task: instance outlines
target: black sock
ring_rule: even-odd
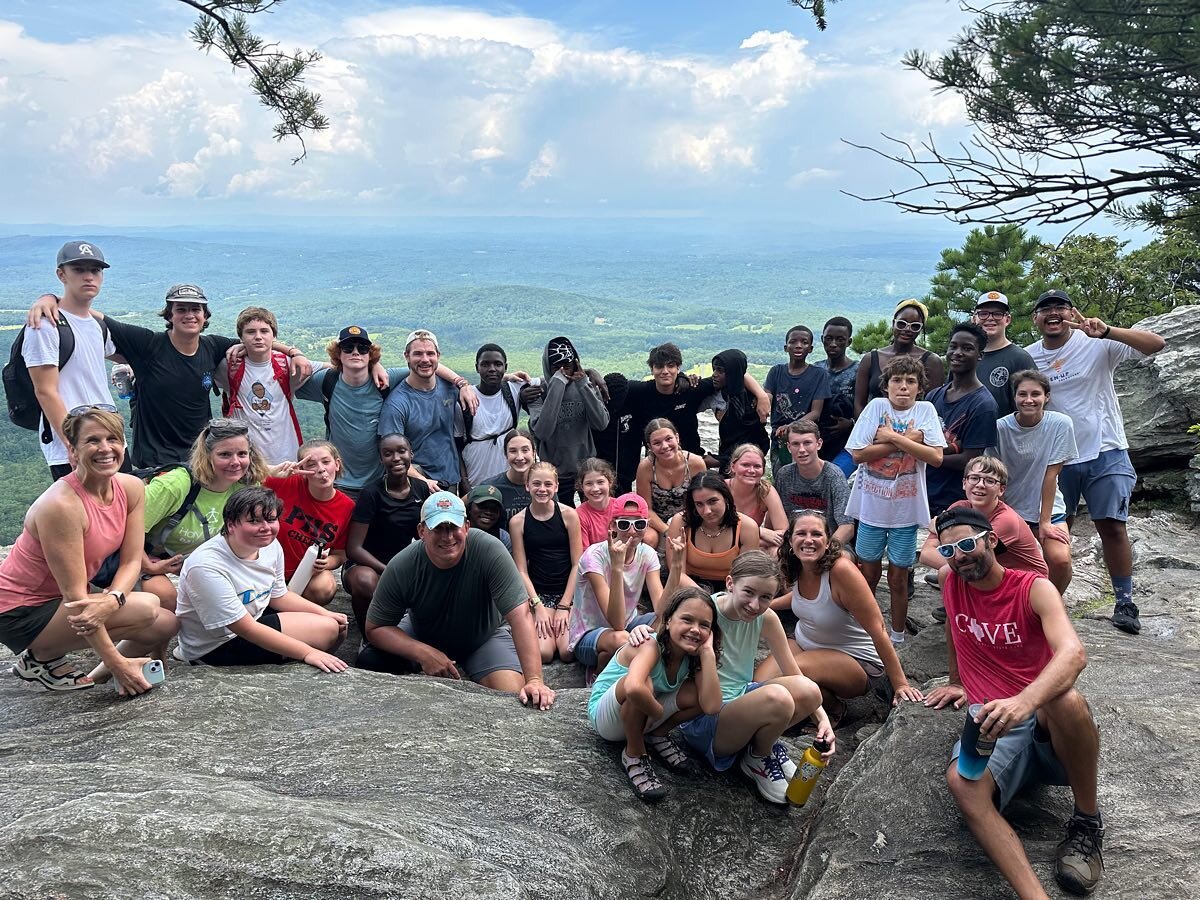
[[[1097,827],[1102,827],[1102,821],[1099,810],[1095,815],[1082,813],[1076,805],[1074,808],[1073,817],[1080,820]]]

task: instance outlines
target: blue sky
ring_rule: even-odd
[[[253,101],[243,76],[189,43],[192,12],[176,0],[60,3],[8,0],[0,14],[0,163],[6,176],[0,220],[9,223],[232,223],[263,216],[300,218],[426,215],[699,216],[753,222],[792,220],[833,227],[926,229],[950,227],[847,198],[840,191],[868,194],[911,184],[903,170],[841,141],[882,144],[880,133],[948,143],[971,133],[957,99],[933,94],[924,79],[903,69],[898,60],[908,48],[939,49],[968,21],[956,4],[937,0],[850,0],[830,6],[830,30],[818,33],[809,14],[781,0],[707,2],[539,2],[448,6],[290,0],[256,24],[262,34],[287,46],[318,47],[325,57],[309,81],[324,97],[332,129],[309,140],[309,159],[292,167],[296,145],[271,140],[272,116]]]

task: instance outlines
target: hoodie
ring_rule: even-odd
[[[718,455],[721,471],[725,470],[733,450],[740,444],[749,443],[760,447],[766,453],[769,448],[768,434],[758,415],[754,398],[745,388],[744,381],[747,368],[747,358],[741,350],[731,349],[717,354],[712,360],[714,368],[723,368],[725,372],[725,384],[720,393],[726,399],[727,408],[719,424],[719,446]]]
[[[529,405],[530,428],[537,439],[539,457],[554,464],[560,476],[574,478],[581,462],[596,453],[591,429],[603,430],[609,424],[609,415],[599,391],[584,374],[579,380],[569,378],[551,362],[552,348],[568,347],[578,367],[580,357],[569,339],[560,336],[550,339],[543,353],[542,363],[545,389],[541,397]]]

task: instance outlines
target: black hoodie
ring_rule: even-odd
[[[745,388],[744,381],[747,368],[747,358],[741,350],[731,349],[717,354],[712,360],[714,368],[723,368],[725,373],[725,384],[720,392],[726,401],[726,410],[719,424],[719,450],[720,470],[725,471],[733,450],[740,444],[749,443],[760,447],[765,455],[769,449],[769,440],[765,426],[759,419],[754,397]]]

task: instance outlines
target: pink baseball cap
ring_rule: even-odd
[[[637,514],[641,517],[646,518],[649,514],[649,508],[644,498],[640,495],[634,492],[628,492],[617,497],[615,506],[616,510],[615,515],[628,515],[626,507],[632,505],[637,506]]]

